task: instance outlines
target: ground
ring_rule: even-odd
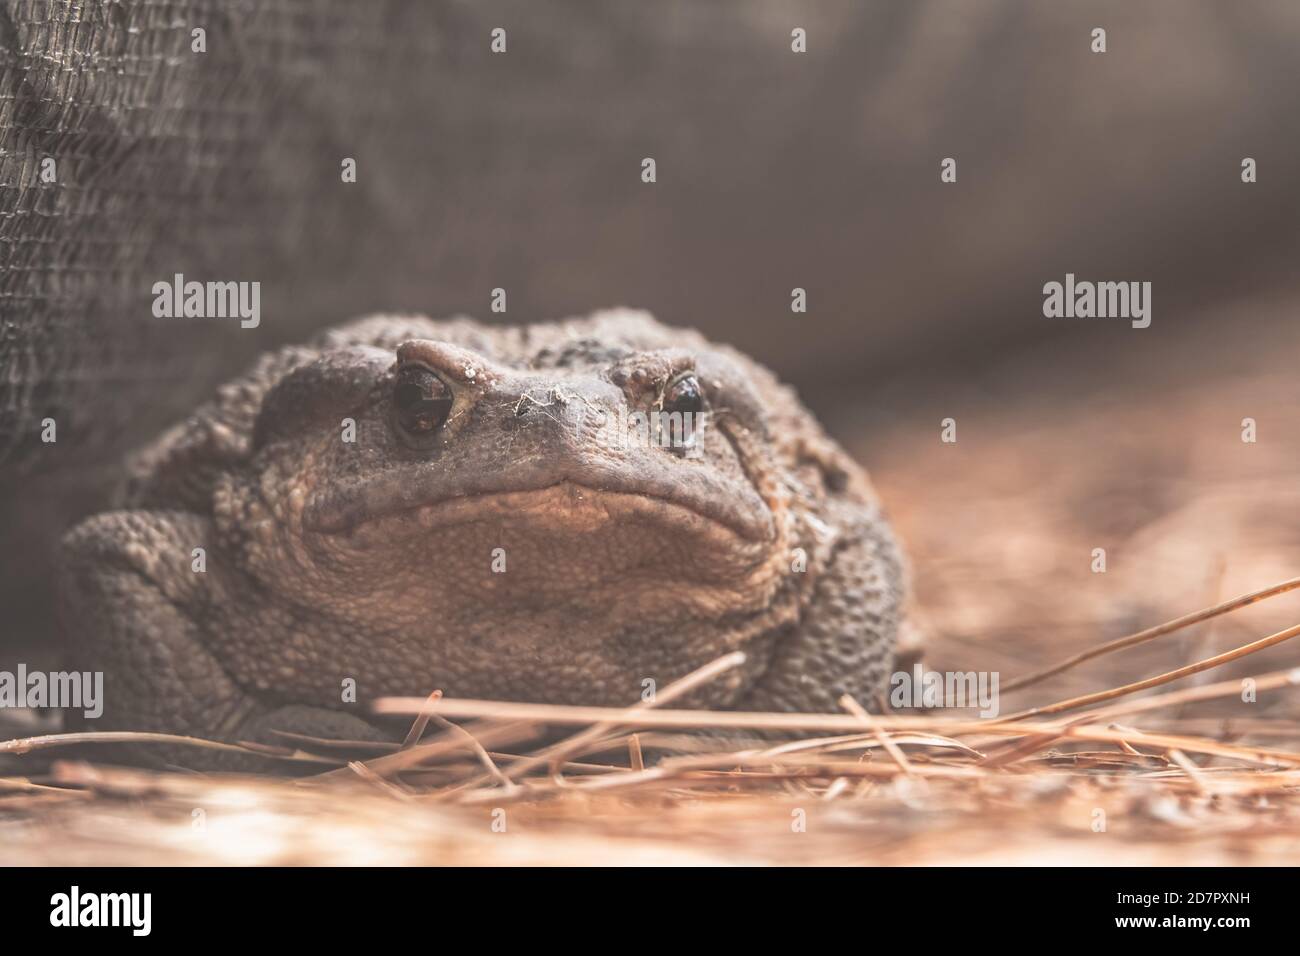
[[[711,719],[662,704],[653,711],[599,715],[535,710],[499,714],[469,702],[443,701],[416,749],[348,753],[310,741],[285,741],[325,755],[285,763],[319,775],[282,781],[119,770],[57,746],[0,759],[0,863],[895,864],[1244,864],[1293,862],[1300,851],[1300,716],[1296,644],[1290,638],[1197,674],[1052,715],[1018,718],[1015,712],[1147,679],[1293,628],[1300,617],[1299,589],[1274,596],[1073,668],[1020,690],[1004,691],[996,720],[955,709],[860,719],[850,708],[823,721],[828,740],[796,747],[680,737],[681,728]],[[937,440],[945,402],[890,401],[891,419],[855,400],[828,417],[832,428],[869,465],[912,556],[918,611],[930,639],[929,668],[999,672],[1003,683],[1123,636],[1299,575],[1300,410],[1291,362],[1297,335],[1281,324],[1275,338],[1156,356],[1150,363],[1110,344],[1067,376],[1023,356],[1019,375],[993,367],[998,385],[959,405],[957,444]],[[559,718],[576,740],[558,753],[561,775],[519,759],[539,746],[525,732],[539,720]],[[1109,388],[1090,388],[1087,369],[1091,361],[1107,362]],[[21,737],[44,728],[9,723],[0,737]],[[1258,441],[1242,442],[1243,418],[1256,420]],[[1258,677],[1253,700],[1243,699],[1243,678]],[[1096,548],[1106,550],[1106,573],[1094,572]],[[659,757],[663,743],[695,752]],[[596,717],[616,718],[587,734]]]

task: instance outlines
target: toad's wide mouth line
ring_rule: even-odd
[[[405,519],[425,529],[515,518],[534,523],[570,524],[579,531],[592,514],[604,513],[606,520],[624,515],[646,517],[657,513],[688,530],[725,532],[749,542],[770,540],[774,536],[773,516],[758,498],[761,515],[747,514],[736,501],[720,502],[721,507],[711,508],[704,503],[643,490],[620,488],[598,488],[566,479],[535,487],[505,488],[465,493],[435,500],[417,501],[393,500],[380,505],[367,500],[367,495],[353,495],[347,500],[322,501],[306,510],[303,522],[305,530],[328,535],[345,535],[390,519]]]

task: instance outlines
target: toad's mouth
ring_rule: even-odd
[[[751,543],[772,541],[776,524],[769,506],[751,486],[722,481],[701,472],[698,482],[631,474],[587,475],[581,480],[562,475],[535,474],[531,482],[514,475],[485,475],[431,492],[427,477],[399,475],[324,490],[311,497],[303,513],[304,530],[329,535],[347,535],[370,525],[400,525],[416,530],[487,521],[520,521],[545,531],[579,533],[622,520],[655,524],[717,536],[719,531]]]

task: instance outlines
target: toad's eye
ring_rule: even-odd
[[[432,433],[446,421],[453,403],[453,396],[449,387],[433,372],[421,366],[405,366],[397,372],[392,394],[393,405],[397,423],[404,432],[414,436],[423,436]]]
[[[704,403],[703,394],[699,381],[694,373],[684,373],[670,383],[663,396],[663,410],[670,413],[697,413],[702,411]]]

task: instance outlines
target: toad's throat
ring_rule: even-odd
[[[303,520],[305,530],[330,535],[348,534],[365,526],[394,521],[427,529],[488,521],[525,522],[538,530],[577,534],[617,522],[656,524],[715,537],[722,535],[753,543],[772,541],[776,527],[771,511],[757,493],[737,494],[734,489],[688,488],[674,482],[669,488],[645,478],[626,485],[607,482],[587,484],[564,478],[534,487],[507,484],[498,475],[495,483],[484,481],[438,497],[410,482],[372,482],[315,496],[305,510]]]

